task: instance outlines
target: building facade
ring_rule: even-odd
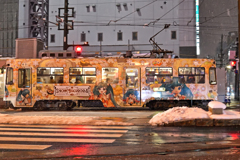
[[[205,57],[210,56],[210,58],[215,58],[216,60],[227,59],[228,55],[227,56],[228,51],[231,47],[236,41],[236,37],[238,37],[238,1],[236,0],[208,0],[209,1],[200,0],[199,4],[200,20],[200,47],[201,57]],[[218,65],[220,68],[220,61],[218,61]],[[227,64],[224,63],[223,66]]]
[[[74,21],[73,26],[73,30],[69,30],[68,39],[68,44],[82,44],[86,41],[91,45],[87,47],[83,47],[83,52],[90,53],[101,53],[106,54],[113,53],[123,53],[129,50],[133,51],[135,53],[149,53],[153,46],[149,43],[149,39],[158,32],[163,29],[165,24],[170,24],[169,28],[164,30],[155,37],[155,42],[163,49],[173,51],[175,55],[179,55],[183,57],[195,57],[196,53],[196,38],[194,25],[195,23],[195,2],[191,0],[172,0],[166,1],[162,0],[150,1],[143,1],[135,0],[131,1],[117,0],[113,1],[109,0],[91,0],[87,1],[69,0],[69,8],[75,8],[73,16],[67,19]],[[64,10],[58,8],[64,8],[64,0],[57,1],[49,0],[49,13],[48,44],[47,48],[50,50],[59,50],[63,49],[63,30],[59,30],[59,28],[63,29],[64,23],[60,22],[58,26],[54,24],[61,20],[61,16],[63,16]],[[21,28],[22,24],[28,25],[28,20],[26,10],[24,10],[23,5],[27,5],[27,0],[20,1],[19,8],[21,14],[19,14],[19,38],[28,38],[27,29]],[[71,46],[68,50],[73,50]],[[69,16],[72,14],[70,9]],[[56,16],[60,16],[60,18],[56,18]]]
[[[18,36],[18,14],[19,4],[19,0],[0,0],[0,11],[1,9],[0,18],[0,57],[10,57],[14,56],[15,50],[15,40]]]

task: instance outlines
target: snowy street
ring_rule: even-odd
[[[28,111],[24,112],[20,110],[0,110],[0,150],[2,154],[0,154],[0,159],[32,159],[36,158],[61,159],[77,159],[80,157],[90,159],[103,159],[107,157],[109,159],[118,159],[118,157],[133,159],[137,157],[139,159],[169,159],[173,158],[184,159],[188,158],[205,159],[210,155],[215,158],[230,157],[234,159],[240,155],[240,130],[239,126],[231,127],[170,127],[156,126],[156,124],[166,123],[179,120],[183,120],[191,118],[208,118],[212,116],[209,112],[196,108],[177,107],[164,112],[162,111],[40,111]],[[221,115],[213,115],[224,119],[232,116],[239,117],[237,112],[231,110],[227,110]]]
[[[239,136],[240,138],[239,128],[233,127],[213,127],[210,129],[207,127],[163,127],[141,126],[107,126],[77,125],[12,125],[2,124],[0,127],[0,159],[16,159],[79,159],[80,157],[84,159],[112,159],[118,159],[119,157],[145,159],[149,158],[156,159],[174,159],[178,158],[187,159],[191,158],[204,159],[209,156],[221,158],[225,156],[234,159],[240,155],[240,145]]]

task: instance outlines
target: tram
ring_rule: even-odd
[[[32,108],[35,110],[42,110],[48,108],[57,108],[60,110],[67,110],[76,106],[91,107],[97,106],[100,107],[148,107],[151,109],[164,109],[177,106],[191,106],[196,105],[206,107],[208,102],[212,100],[217,100],[217,90],[216,67],[215,61],[211,59],[154,58],[93,58],[89,57],[85,58],[61,58],[43,57],[45,58],[27,59],[10,59],[6,61],[5,90],[5,99],[12,108]]]

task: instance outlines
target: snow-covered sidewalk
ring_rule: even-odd
[[[58,124],[67,125],[133,125],[132,123],[122,122],[124,121],[106,120],[100,118],[102,117],[80,116],[20,116],[4,114],[0,114],[0,124],[54,124],[54,125]]]
[[[201,119],[240,119],[240,113],[235,111],[224,110],[223,113],[224,114],[213,114],[210,112],[202,110],[204,109],[198,108],[179,107],[175,107],[175,108],[170,109],[162,113],[159,113],[152,117],[152,118],[149,122],[149,124],[154,125],[162,125],[180,121],[188,120]]]

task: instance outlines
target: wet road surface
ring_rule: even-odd
[[[69,159],[87,158],[88,159],[99,159],[103,158],[107,159],[118,159],[117,157],[144,159],[148,157],[153,159],[162,157],[163,158],[195,158],[207,156],[223,156],[227,155],[232,156],[240,156],[239,148],[240,146],[240,128],[234,127],[162,127],[140,126],[95,126],[63,125],[0,125],[0,159],[29,159],[38,158]]]

